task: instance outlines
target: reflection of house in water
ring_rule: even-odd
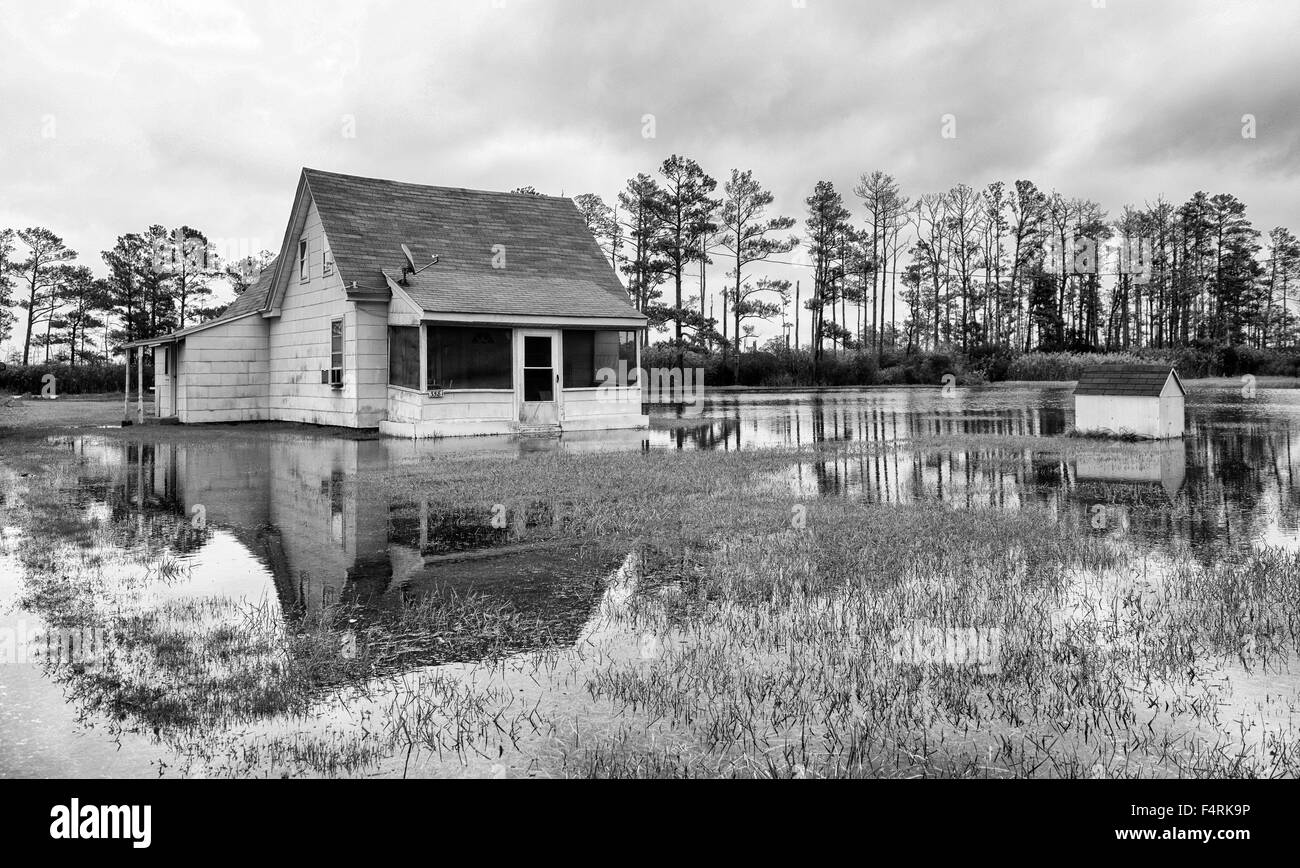
[[[559,526],[552,507],[522,508],[505,528],[493,528],[491,511],[436,514],[421,502],[392,504],[366,487],[364,479],[389,465],[389,451],[404,448],[398,441],[289,438],[234,442],[224,449],[192,443],[112,444],[126,453],[123,472],[128,508],[135,507],[138,492],[145,492],[143,513],[165,501],[168,512],[188,516],[199,506],[208,526],[227,529],[267,567],[283,609],[315,611],[336,603],[355,603],[374,608],[388,608],[433,591],[486,595],[575,632],[589,614],[599,589],[591,578],[603,576],[612,565],[607,554],[548,545],[507,545],[531,528],[545,533]]]

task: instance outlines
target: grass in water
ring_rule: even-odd
[[[1259,726],[1260,707],[1242,706],[1231,682],[1292,665],[1300,642],[1300,562],[1295,554],[1264,549],[1236,564],[1204,566],[1184,552],[1149,555],[1045,507],[958,510],[937,504],[877,505],[843,497],[796,499],[785,475],[793,464],[850,458],[864,447],[831,444],[808,448],[729,453],[458,455],[349,479],[361,510],[422,502],[447,525],[482,527],[504,510],[508,525],[491,542],[561,541],[631,555],[628,566],[582,617],[592,625],[556,624],[489,596],[434,592],[386,612],[340,605],[311,614],[282,612],[277,603],[203,598],[151,601],[148,588],[185,581],[185,567],[169,552],[177,541],[192,544],[181,520],[104,522],[68,510],[69,485],[53,464],[41,469],[48,496],[29,485],[23,501],[25,604],[50,624],[96,624],[110,632],[113,649],[103,661],[65,671],[71,695],[89,711],[154,735],[187,760],[190,773],[401,774],[431,755],[488,774],[494,763],[583,776],[1296,776],[1295,692],[1257,700],[1283,706]],[[1033,438],[1036,449],[1078,450],[1068,438]]]

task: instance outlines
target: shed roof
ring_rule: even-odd
[[[409,246],[419,267],[436,255],[439,262],[408,280],[408,295],[428,312],[641,318],[573,203],[567,198],[428,186],[303,169],[303,175],[322,222],[336,266],[346,283],[385,287],[383,271],[399,276],[404,262],[401,245]]]
[[[1175,369],[1168,365],[1158,364],[1101,364],[1084,367],[1074,390],[1074,395],[1099,395],[1159,397],[1168,379],[1172,376],[1181,393],[1186,393]]]

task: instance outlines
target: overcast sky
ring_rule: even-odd
[[[832,179],[859,216],[851,185],[862,172],[878,168],[894,174],[908,195],[1023,177],[1066,195],[1097,199],[1115,217],[1125,203],[1140,204],[1161,194],[1178,203],[1198,189],[1238,194],[1259,230],[1282,224],[1300,232],[1300,113],[1297,109],[1299,3],[1205,0],[1026,0],[1022,2],[833,2],[826,0],[579,2],[488,0],[441,2],[65,2],[0,0],[0,227],[49,226],[101,274],[100,254],[118,235],[154,224],[196,226],[212,237],[277,249],[302,166],[431,184],[505,190],[528,184],[550,194],[596,192],[609,201],[636,171],[652,172],[669,153],[689,154],[720,181],[732,167],[749,168],[776,192],[778,208],[803,220],[803,200],[818,179]],[[944,114],[956,116],[956,138],[940,136]],[[1246,113],[1256,118],[1257,137],[1241,136]],[[645,137],[644,115],[654,115],[654,138]]]

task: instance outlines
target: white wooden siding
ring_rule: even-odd
[[[388,386],[389,420],[404,422],[447,422],[512,421],[515,404],[513,391],[469,390],[445,391],[443,397],[435,399],[415,391]]]
[[[177,415],[183,423],[267,420],[267,325],[265,320],[254,316],[234,320],[190,335],[177,344],[177,374],[179,381]]]
[[[273,419],[352,427],[358,427],[358,387],[355,349],[352,345],[357,334],[356,316],[350,309],[337,267],[330,276],[322,276],[321,253],[326,240],[316,204],[310,203],[302,234],[308,242],[309,281],[299,282],[296,272],[288,282],[279,317],[271,320],[269,350],[269,411]],[[336,389],[327,383],[321,383],[321,371],[330,369],[330,323],[336,319],[344,320],[344,367],[342,388]]]
[[[1075,395],[1075,428],[1082,432],[1107,431],[1117,434],[1128,432],[1144,437],[1156,438],[1179,437],[1184,433],[1184,398],[1177,394],[1166,397],[1091,395]]]
[[[345,330],[345,358],[350,348],[351,358],[347,368],[351,371],[356,399],[356,420],[353,424],[359,427],[375,427],[387,417],[388,387],[388,348],[387,343],[388,313],[386,304],[365,303],[352,305],[349,328]]]
[[[563,416],[565,422],[609,416],[621,416],[629,414],[641,414],[641,394],[639,386],[603,389],[595,388],[563,389]]]

